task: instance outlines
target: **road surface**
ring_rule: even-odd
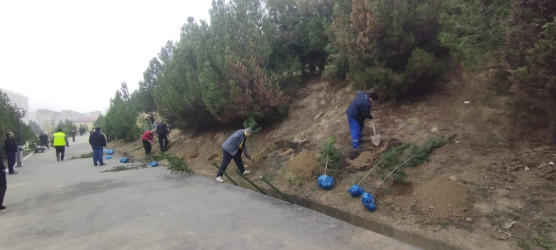
[[[0,249],[56,249],[284,249],[420,249],[401,242],[317,212],[226,183],[218,183],[213,179],[192,175],[172,175],[163,167],[152,167],[116,172],[100,172],[123,164],[118,162],[121,157],[116,155],[110,160],[105,160],[107,166],[93,167],[92,158],[69,159],[91,151],[87,136],[77,137],[66,150],[66,161],[57,162],[53,148],[27,157],[17,175],[8,175],[8,188],[4,202],[7,209],[0,211]]]

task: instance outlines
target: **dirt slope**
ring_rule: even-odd
[[[320,211],[336,211],[352,222],[390,236],[427,248],[504,249],[544,249],[554,249],[556,237],[555,167],[548,162],[556,162],[556,148],[543,145],[543,123],[538,127],[523,127],[524,120],[535,116],[517,115],[509,97],[496,95],[486,87],[488,78],[484,75],[458,76],[435,93],[422,99],[400,102],[387,101],[374,104],[373,111],[376,126],[383,140],[378,148],[370,143],[370,128],[366,127],[364,133],[365,152],[354,153],[351,149],[349,130],[344,112],[356,93],[347,84],[333,85],[323,81],[316,81],[307,85],[293,101],[288,118],[283,123],[267,128],[250,138],[248,144],[255,162],[246,161],[247,168],[254,172],[248,177],[262,187],[268,187],[258,179],[262,175],[283,192],[299,199],[308,201],[316,207],[328,207]],[[379,210],[373,213],[363,207],[359,198],[352,198],[346,191],[366,174],[375,158],[390,145],[406,142],[424,143],[428,138],[457,135],[451,143],[433,152],[428,163],[406,170],[408,183],[394,185],[390,179],[375,191],[381,177],[373,173],[361,182],[361,186],[375,195]],[[221,159],[221,144],[232,131],[203,132],[174,130],[171,134],[170,151],[183,158],[196,173],[213,178],[217,171],[212,163],[219,164]],[[328,191],[318,188],[316,179],[323,168],[315,163],[319,148],[332,135],[337,138],[336,147],[342,150],[346,161],[335,181],[335,187]],[[123,153],[140,146],[140,141],[132,145],[116,142],[110,145]],[[235,166],[232,162],[227,172],[244,187],[252,188],[237,175]],[[132,158],[141,159],[143,150],[131,153]]]

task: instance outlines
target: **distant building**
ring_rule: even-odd
[[[22,108],[25,113],[25,115],[22,119],[22,121],[26,124],[28,124],[30,119],[29,120],[30,115],[28,103],[28,98],[25,96],[21,94],[9,91],[10,90],[0,89],[0,90],[8,96],[10,103],[18,108]]]
[[[99,117],[87,117],[79,119],[71,121],[79,128],[80,125],[86,126],[88,130],[87,132],[91,130],[94,127],[93,124],[97,119]]]
[[[92,128],[93,124],[101,113],[100,111],[96,111],[87,113],[81,113],[73,111],[68,110],[64,110],[60,112],[44,109],[38,109],[36,113],[36,121],[39,126],[48,133],[52,133],[56,125],[61,122],[68,120],[74,123],[78,128],[80,124],[81,125],[86,125],[90,129]]]

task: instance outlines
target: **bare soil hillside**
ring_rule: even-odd
[[[520,106],[509,96],[500,95],[488,88],[488,75],[459,75],[434,93],[424,97],[403,101],[380,101],[373,106],[374,121],[382,139],[380,146],[373,146],[370,139],[371,129],[366,127],[364,133],[364,152],[354,152],[350,147],[351,139],[344,111],[356,94],[348,84],[330,84],[324,81],[314,81],[303,88],[293,100],[289,115],[282,123],[263,129],[249,139],[248,144],[254,161],[245,160],[247,168],[254,171],[248,177],[258,185],[270,190],[259,178],[263,176],[297,203],[412,244],[429,249],[555,249],[556,239],[556,180],[556,167],[549,162],[556,162],[556,148],[544,145],[545,122],[526,106]],[[381,176],[373,172],[359,184],[374,196],[379,208],[373,213],[363,207],[360,198],[352,198],[347,191],[350,186],[358,182],[369,170],[380,154],[389,147],[406,142],[414,142],[419,145],[431,138],[456,136],[451,142],[433,152],[428,162],[407,170],[407,183],[395,185],[390,178],[376,191]],[[170,151],[183,159],[197,174],[213,178],[217,172],[212,163],[220,164],[222,143],[233,130],[204,132],[175,130],[171,132]],[[315,160],[320,148],[331,135],[337,138],[335,146],[343,152],[345,162],[335,180],[334,188],[327,191],[318,187],[316,181],[324,166],[318,166]],[[138,141],[132,145],[114,141],[110,146],[139,160],[145,154],[140,150],[128,153],[142,144]],[[226,172],[243,187],[254,189],[235,173],[236,167],[232,162]]]

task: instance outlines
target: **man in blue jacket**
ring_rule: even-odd
[[[96,127],[94,132],[91,133],[89,138],[89,142],[92,148],[93,152],[93,160],[94,166],[102,165],[106,165],[103,161],[103,150],[106,146],[106,140],[105,135],[101,132],[101,128],[100,127]]]
[[[244,152],[246,157],[250,159],[250,155],[247,149],[246,142],[247,138],[252,134],[252,128],[247,128],[235,131],[222,145],[223,151],[223,157],[220,169],[217,174],[216,181],[223,182],[222,176],[230,162],[233,159],[241,174],[248,174],[252,171],[245,170],[241,156]]]
[[[352,140],[352,145],[354,149],[361,150],[362,148],[360,144],[361,137],[364,125],[364,119],[374,119],[370,112],[372,105],[374,101],[378,100],[378,95],[373,92],[367,94],[362,91],[358,91],[356,97],[349,106],[346,111],[348,123],[349,124]]]

